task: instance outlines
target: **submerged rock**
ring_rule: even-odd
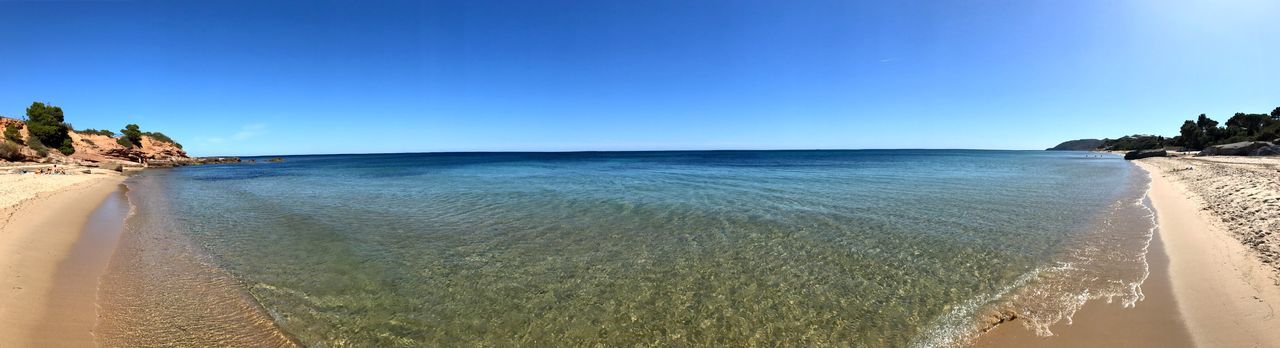
[[[1125,160],[1132,160],[1151,157],[1167,157],[1167,152],[1163,149],[1159,149],[1157,150],[1137,150],[1131,151],[1125,154],[1124,157]]]

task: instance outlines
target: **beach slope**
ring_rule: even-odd
[[[1152,186],[1150,197],[1157,212],[1162,237],[1170,258],[1170,272],[1175,298],[1197,345],[1208,347],[1280,347],[1280,319],[1275,312],[1280,303],[1280,286],[1277,286],[1274,253],[1278,246],[1277,241],[1268,231],[1275,231],[1280,197],[1280,171],[1276,170],[1277,159],[1235,158],[1151,158],[1134,162],[1151,173]]]
[[[92,212],[121,185],[123,176],[108,174],[80,175],[0,175],[0,337],[4,337],[5,346],[94,346],[92,329],[96,322],[95,294],[97,277],[93,275],[79,281],[83,284],[68,284],[65,279],[59,280],[59,271],[79,240]],[[54,291],[60,287],[75,288],[81,291]]]

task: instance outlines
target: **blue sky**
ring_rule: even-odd
[[[1237,111],[1268,112],[1280,103],[1280,1],[1081,0],[1077,1],[460,1],[456,2],[258,1],[0,1],[0,115],[16,117],[35,99],[62,106],[75,127],[119,129],[127,122],[171,135],[195,155],[223,155],[445,151],[841,148],[970,148],[1041,149],[1069,139],[1143,133],[1175,134],[1180,121],[1204,112],[1222,119]]]

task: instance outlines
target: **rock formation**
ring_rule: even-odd
[[[1274,146],[1272,143],[1259,141],[1250,141],[1246,142],[1240,142],[1228,144],[1210,146],[1201,151],[1198,155],[1205,156],[1247,156],[1257,150]]]
[[[1125,160],[1132,160],[1151,157],[1163,157],[1167,156],[1166,150],[1162,149],[1156,150],[1137,150],[1131,151],[1125,154],[1124,157]]]

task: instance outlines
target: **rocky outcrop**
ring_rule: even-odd
[[[1249,153],[1249,156],[1280,156],[1280,145],[1271,145],[1273,146],[1264,147],[1254,150]]]
[[[1124,157],[1125,160],[1134,160],[1143,158],[1156,157],[1167,157],[1167,152],[1163,149],[1156,150],[1137,150],[1131,151],[1125,154]]]
[[[1099,139],[1079,139],[1077,140],[1072,140],[1061,143],[1054,147],[1046,149],[1046,151],[1088,151],[1097,149],[1103,146],[1104,141]]]
[[[1271,147],[1276,145],[1269,142],[1253,141],[1248,142],[1240,142],[1228,144],[1211,146],[1203,150],[1198,154],[1201,156],[1247,156],[1257,150]]]

